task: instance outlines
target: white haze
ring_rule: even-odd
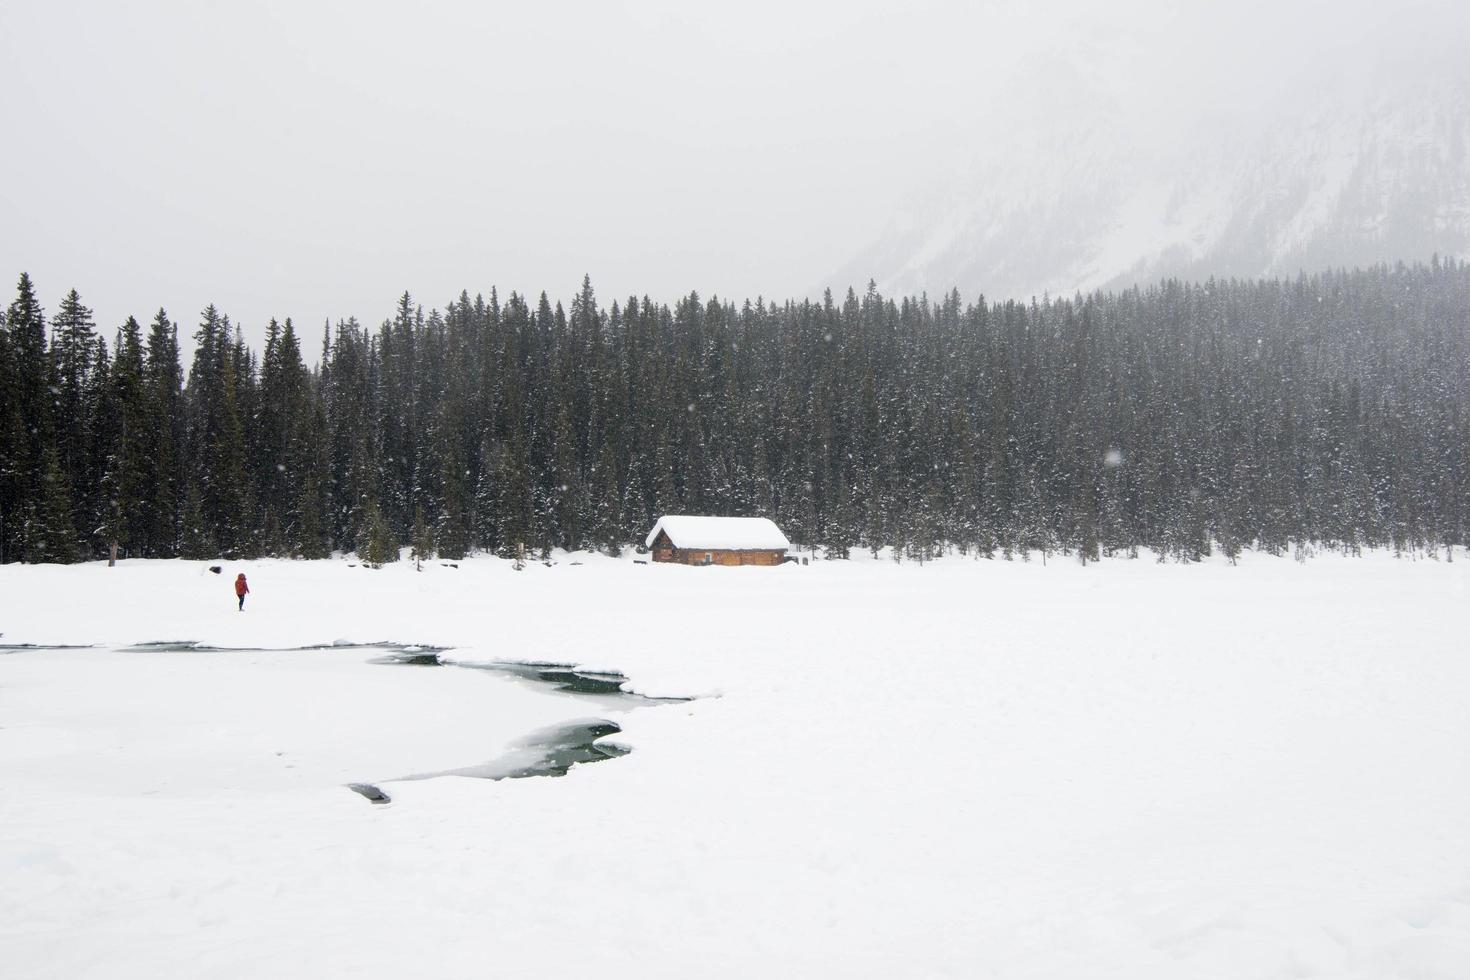
[[[267,318],[291,316],[308,331],[350,314],[375,324],[405,288],[427,307],[492,286],[566,298],[589,272],[604,303],[636,292],[668,301],[691,290],[734,298],[808,296],[829,285],[842,290],[882,271],[851,268],[850,261],[926,193],[1007,147],[1066,146],[1034,135],[1087,129],[1104,102],[1140,157],[1152,159],[1203,128],[1250,133],[1310,98],[1355,99],[1372,82],[1464,44],[1467,5],[1441,0],[1401,3],[1165,3],[906,3],[691,5],[683,2],[511,4],[265,3],[73,3],[9,0],[0,10],[0,275],[32,273],[48,311],[75,285],[107,334],[130,313],[144,319],[163,304],[190,333],[202,306],[213,301],[257,339]],[[1097,103],[1053,83],[1059,73],[1084,78]]]

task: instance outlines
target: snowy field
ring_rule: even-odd
[[[0,650],[0,972],[7,978],[509,977],[1220,978],[1470,978],[1470,562],[1374,557],[1306,561],[1249,556],[1237,567],[1114,560],[1091,566],[952,559],[921,566],[866,559],[771,569],[660,567],[582,555],[518,572],[497,559],[367,570],[342,561],[227,564],[219,577],[190,561],[0,568],[0,644],[89,645],[93,648]],[[398,778],[498,760],[534,730],[587,717],[614,721],[631,755],[573,769],[564,779]],[[688,702],[573,696],[483,670],[374,664],[379,650],[280,648],[381,640],[452,647],[445,659],[550,661],[625,673],[631,690]],[[228,651],[126,649],[156,641],[195,641]],[[230,582],[241,570],[255,591],[237,614]],[[378,784],[393,800],[376,806],[343,784]]]

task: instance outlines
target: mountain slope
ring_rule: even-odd
[[[832,279],[841,286],[874,280],[887,293],[982,292],[992,298],[1019,298],[1152,282],[1164,277],[1291,276],[1297,272],[1470,253],[1470,85],[1453,76],[1402,82],[1364,97],[1324,101],[1280,115],[1267,126],[1209,123],[1166,135],[1130,121],[1125,107],[1101,92],[1094,78],[1062,75],[1063,96],[1053,93],[1048,101],[1069,106],[1068,121],[1013,120],[971,170],[948,187],[919,200]]]

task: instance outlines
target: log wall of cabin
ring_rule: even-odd
[[[680,563],[690,565],[705,565],[704,557],[707,553],[711,558],[710,564],[731,567],[747,565],[760,566],[774,566],[782,563],[785,551],[777,549],[753,550],[683,549],[674,547],[671,540],[664,531],[660,531],[650,549],[652,560],[656,562]]]
[[[681,549],[662,546],[662,542],[656,542],[652,552],[653,560],[659,562],[680,563],[688,565],[705,565],[704,555],[711,555],[710,564],[730,567],[743,566],[774,566],[782,563],[783,552],[775,550],[759,550]]]

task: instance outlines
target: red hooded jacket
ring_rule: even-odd
[[[240,573],[235,581],[235,591],[237,596],[243,596],[250,591],[246,581],[246,577],[244,573]]]

